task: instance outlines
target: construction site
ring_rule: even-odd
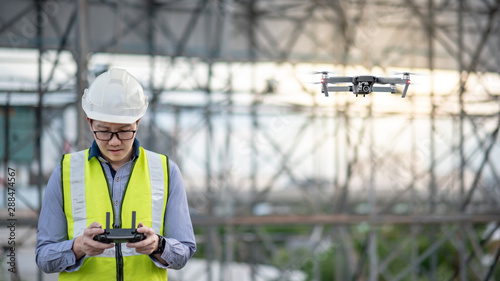
[[[167,270],[169,281],[373,280],[487,281],[500,280],[500,71],[500,0],[182,0],[0,0],[0,209],[2,250],[0,280],[57,280],[57,274],[42,273],[34,263],[38,219],[47,181],[64,154],[89,148],[95,138],[89,129],[81,103],[83,92],[97,76],[111,68],[125,68],[138,79],[149,99],[149,108],[141,123],[137,138],[144,148],[167,155],[182,171],[198,251],[182,270]],[[319,72],[328,72],[331,77],[365,75],[397,77],[410,72],[411,83],[404,99],[399,84],[396,93],[376,92],[361,97],[349,92],[322,93]]]

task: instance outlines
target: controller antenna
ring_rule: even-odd
[[[110,229],[110,212],[107,212],[106,215],[106,228],[107,230]]]
[[[132,229],[134,229],[137,227],[135,226],[136,220],[136,211],[133,211],[132,214]]]

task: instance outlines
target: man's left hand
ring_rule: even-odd
[[[130,248],[135,248],[136,252],[140,253],[141,254],[149,255],[158,248],[158,236],[157,236],[152,228],[145,226],[141,223],[139,223],[137,231],[139,233],[143,233],[146,237],[147,238],[143,240],[138,242],[132,243],[127,243],[126,246]]]

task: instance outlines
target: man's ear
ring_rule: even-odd
[[[88,123],[91,130],[92,130],[92,120],[88,117],[86,117],[86,119]]]

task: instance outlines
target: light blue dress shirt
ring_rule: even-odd
[[[61,185],[61,177],[60,164],[53,171],[46,188],[38,223],[36,254],[36,263],[45,273],[52,273],[65,271],[70,272],[77,271],[83,263],[84,258],[77,260],[72,249],[74,239],[68,240],[67,233],[67,222],[63,209]],[[169,176],[170,186],[164,223],[165,231],[166,245],[161,257],[168,263],[167,267],[151,256],[151,260],[159,267],[164,268],[181,269],[196,250],[196,245],[184,186],[181,173],[177,165],[169,159],[170,172]],[[133,159],[120,167],[118,171],[114,171],[105,159],[101,157],[97,144],[93,143],[89,151],[89,159],[96,156],[101,163],[111,190],[115,209],[116,223],[120,220],[119,209],[123,195],[133,164],[139,153],[139,141],[135,138]]]

